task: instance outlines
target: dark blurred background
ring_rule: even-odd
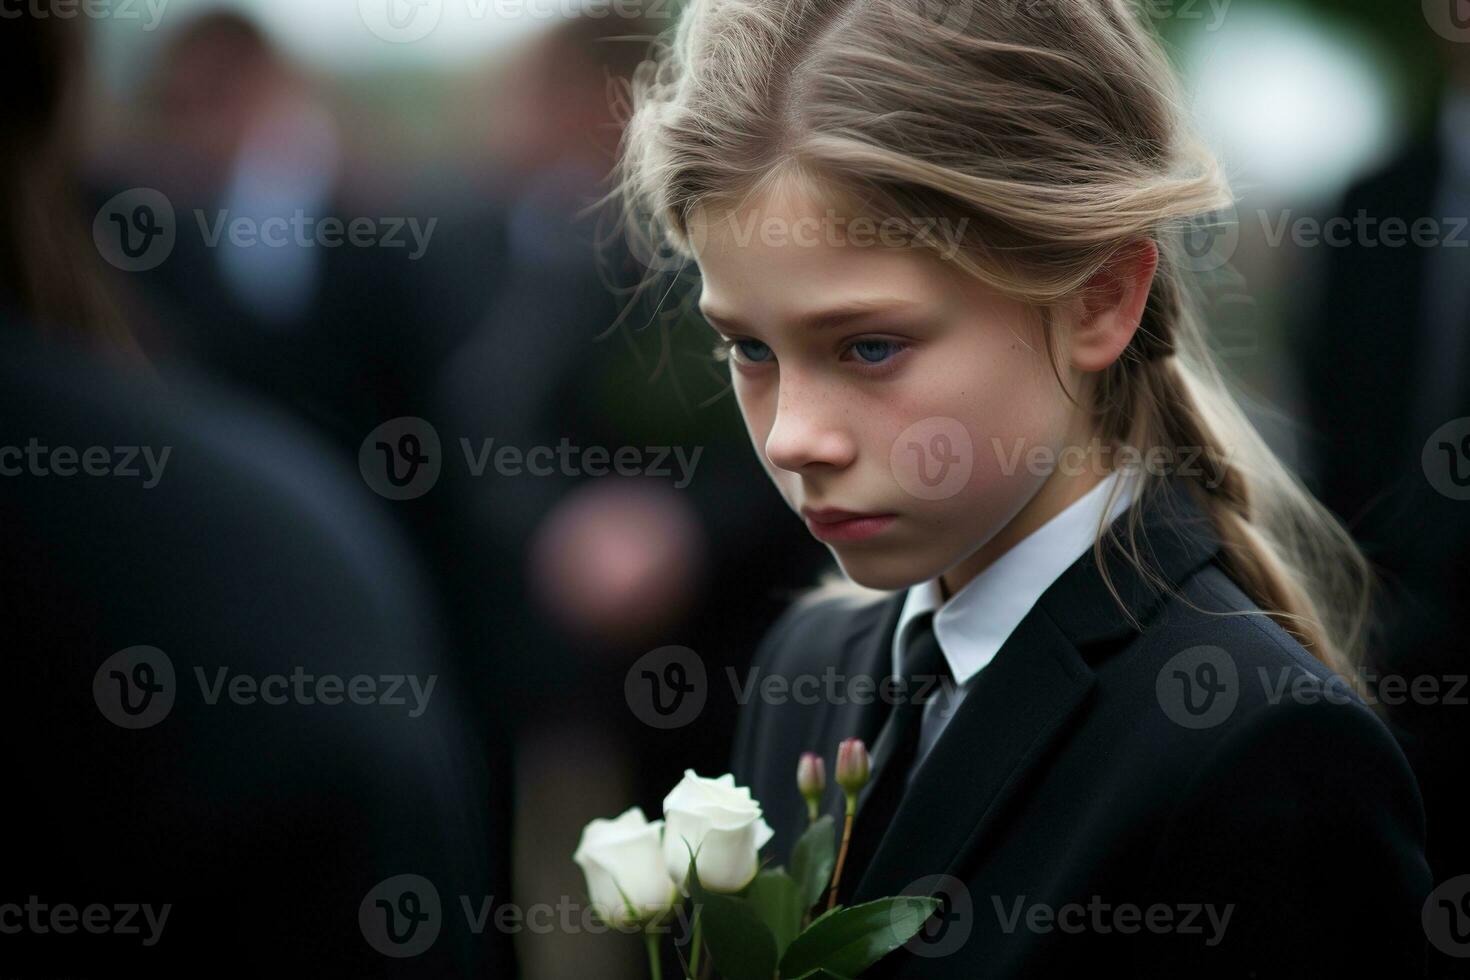
[[[99,662],[134,643],[166,648],[177,665],[250,663],[261,643],[279,652],[271,664],[407,664],[437,672],[456,709],[435,718],[442,773],[417,773],[441,809],[416,809],[391,765],[320,818],[325,828],[377,807],[389,829],[362,848],[400,847],[417,825],[475,816],[443,839],[474,852],[453,888],[526,906],[582,901],[583,877],[570,858],[585,821],[639,804],[652,819],[683,770],[726,772],[736,705],[724,668],[741,666],[787,600],[832,565],[763,477],[703,325],[687,309],[689,276],[642,294],[633,290],[656,257],[629,253],[609,212],[595,210],[618,140],[619,86],[678,12],[673,2],[604,8],[568,3],[139,0],[64,17],[53,2],[43,32],[0,19],[13,114],[7,118],[3,308],[15,344],[0,446],[22,446],[37,432],[86,445],[108,439],[230,445],[218,459],[201,450],[174,504],[200,516],[196,535],[122,534],[170,518],[110,485],[73,500],[28,476],[0,478],[0,526],[8,525],[4,606],[21,611],[5,655],[40,657],[69,643],[84,696]],[[1466,671],[1470,512],[1457,477],[1470,454],[1470,180],[1470,4],[1163,0],[1138,5],[1170,42],[1202,130],[1224,157],[1240,197],[1230,232],[1195,243],[1217,350],[1268,438],[1359,537],[1385,579],[1371,666],[1381,675],[1435,676],[1444,695]],[[1460,789],[1469,690],[1394,707],[1390,719],[1421,779],[1437,882],[1469,872]],[[491,929],[444,970],[540,978],[641,976],[641,947],[630,937]],[[694,650],[709,676],[707,703],[694,722],[666,730],[646,724],[622,692],[637,658],[671,644]],[[204,790],[266,861],[279,860],[292,822],[252,824],[238,813],[285,791],[274,774],[250,787]],[[251,768],[330,736],[369,752],[374,735],[316,733],[312,714],[300,732],[233,733]],[[548,476],[496,464],[505,447],[578,450]],[[387,873],[437,873],[433,847],[342,891],[359,895]],[[297,556],[265,548],[272,532],[297,543],[335,518],[342,525]],[[22,781],[7,814],[19,839],[34,836]],[[1433,220],[1419,240],[1390,244],[1392,220]],[[358,598],[387,624],[369,629],[353,601],[352,572],[375,580]],[[245,623],[205,613],[231,593],[254,611]],[[210,818],[177,827],[177,853],[194,854]],[[336,621],[376,636],[377,655],[351,650]],[[104,726],[72,747],[86,757],[95,742],[141,735]],[[234,716],[208,713],[187,730],[192,745]],[[20,554],[52,554],[50,575],[31,574]],[[174,568],[143,590],[128,568]],[[1334,239],[1331,217],[1371,216]],[[258,502],[289,483],[279,510]],[[17,738],[40,719],[15,713]],[[316,635],[290,627],[320,613]],[[341,868],[317,851],[300,861]]]

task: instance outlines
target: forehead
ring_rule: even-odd
[[[850,196],[806,183],[787,182],[737,203],[712,204],[694,211],[689,221],[690,237],[703,282],[701,308],[740,316],[745,308],[760,316],[776,316],[776,307],[811,304],[873,290],[922,298],[943,290],[949,269],[929,249],[914,247],[900,218],[885,219],[864,209]]]
[[[771,245],[784,238],[810,237],[812,227],[829,232],[821,238],[834,238],[830,232],[848,230],[858,219],[874,225],[879,219],[877,215],[865,210],[858,199],[837,185],[806,176],[793,174],[776,178],[764,186],[740,198],[714,198],[691,213],[689,223],[692,243],[702,259],[707,252],[755,243]]]

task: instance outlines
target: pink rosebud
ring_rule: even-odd
[[[868,752],[862,740],[855,738],[848,738],[839,743],[836,770],[836,781],[848,795],[856,795],[868,781],[870,773],[870,760]]]
[[[809,818],[815,819],[820,807],[820,801],[825,789],[826,781],[824,760],[816,753],[808,751],[802,753],[798,764],[797,777],[798,789],[808,804]]]

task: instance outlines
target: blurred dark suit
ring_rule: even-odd
[[[1470,667],[1464,644],[1470,633],[1470,504],[1437,491],[1428,476],[1423,455],[1432,434],[1443,424],[1470,415],[1470,229],[1470,148],[1448,108],[1439,138],[1416,142],[1385,168],[1351,187],[1338,212],[1352,221],[1362,212],[1377,220],[1435,218],[1439,244],[1390,247],[1374,236],[1356,235],[1347,247],[1324,247],[1321,296],[1297,349],[1311,428],[1312,488],[1350,527],[1383,578],[1369,668],[1381,676],[1435,677],[1438,694],[1424,698],[1384,694],[1389,716],[1421,783],[1428,817],[1427,853],[1438,882],[1470,871],[1469,814],[1462,789],[1464,749],[1470,742],[1470,686],[1462,682]]]
[[[9,454],[0,481],[0,643],[9,667],[4,719],[6,848],[0,903],[172,905],[155,944],[144,947],[141,935],[0,932],[0,961],[7,975],[130,975],[145,968],[156,976],[514,976],[511,937],[490,926],[477,935],[466,923],[459,897],[506,899],[508,816],[487,810],[487,765],[462,709],[463,685],[443,656],[425,585],[400,537],[364,503],[362,483],[289,427],[174,376],[165,388],[119,377],[77,353],[42,346],[22,327],[0,322],[0,447],[146,447],[170,453],[155,486],[121,475],[39,475]],[[438,680],[426,700],[399,690],[406,704],[236,702],[225,687],[209,698],[223,668],[225,677],[403,675]],[[373,887],[400,873],[420,875],[435,885],[441,905],[439,937],[421,955],[400,960],[370,947],[358,916]],[[173,667],[174,703],[157,724],[132,731],[110,720],[93,685],[111,654],[139,645],[157,648]]]

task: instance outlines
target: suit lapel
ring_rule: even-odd
[[[920,875],[953,872],[985,835],[1008,794],[1016,789],[1032,763],[1084,702],[1094,677],[1065,636],[1044,616],[1028,615],[1010,636],[993,662],[980,673],[941,737],[914,776],[885,835],[852,894],[854,903],[900,893]]]
[[[1051,585],[980,674],[915,775],[868,867],[849,869],[857,884],[841,889],[853,904],[899,893],[923,876],[941,873],[956,875],[1000,833],[1004,804],[1021,790],[1050,745],[1063,737],[1085,706],[1095,678],[1085,653],[1103,643],[1128,637],[1136,631],[1118,607],[1089,551]],[[1178,476],[1157,483],[1143,502],[1138,542],[1147,561],[1166,582],[1177,583],[1217,553],[1219,546],[1208,521]],[[1130,562],[1111,549],[1105,557],[1111,580],[1139,623],[1162,598]],[[880,704],[865,711],[839,710],[832,715],[846,730],[874,734],[883,717]],[[886,655],[902,600],[901,592],[874,647]],[[892,666],[869,649],[867,664],[883,675]],[[1126,515],[1114,526],[1123,538]],[[841,821],[840,792],[834,815]]]

